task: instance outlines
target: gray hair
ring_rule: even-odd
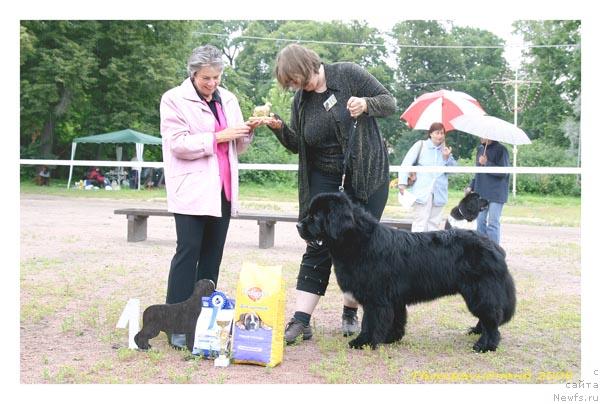
[[[224,64],[222,58],[222,52],[217,48],[211,45],[204,45],[194,49],[187,62],[187,68],[189,76],[193,77],[195,73],[204,67],[209,66],[216,68],[222,71],[224,67]]]

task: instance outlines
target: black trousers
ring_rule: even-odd
[[[318,295],[324,295],[329,282],[332,264],[328,248],[321,246],[313,246],[312,244],[307,246],[305,253],[303,255],[298,276],[296,289]],[[358,200],[354,196],[354,191],[351,185],[351,180],[346,176],[345,187],[345,193],[355,202],[359,203],[376,218],[380,220],[388,198],[388,182],[384,183],[369,199],[366,204]],[[317,171],[312,171],[310,178],[310,190],[311,198],[320,193],[327,192],[337,192],[341,181],[341,176],[337,175],[335,176],[327,175]]]
[[[192,294],[196,282],[201,279],[211,279],[216,285],[218,280],[220,266],[231,215],[231,205],[222,192],[221,200],[222,217],[185,215],[186,214],[174,214],[176,227],[177,241],[176,251],[171,263],[168,281],[166,303],[170,304],[181,302],[188,299]]]

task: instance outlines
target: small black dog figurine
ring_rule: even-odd
[[[192,295],[185,301],[173,304],[159,304],[150,306],[146,308],[143,314],[143,328],[135,335],[134,340],[140,350],[148,350],[151,346],[148,341],[158,335],[161,331],[165,332],[169,337],[172,334],[186,334],[186,339],[187,347],[191,353],[193,348],[195,331],[197,320],[202,309],[202,297],[211,295],[215,289],[215,285],[212,280],[202,279],[197,282],[194,288]]]

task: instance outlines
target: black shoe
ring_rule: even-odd
[[[302,335],[302,340],[309,340],[312,336],[312,330],[310,325],[305,325],[297,319],[292,318],[286,326],[285,331],[285,340],[288,345],[294,344],[299,336]]]
[[[358,318],[356,314],[349,315],[343,314],[342,317],[342,332],[344,337],[350,336],[356,333],[360,332],[360,325],[358,321]]]
[[[168,340],[169,340],[169,344],[172,348],[176,349],[181,350],[187,349],[186,340],[186,334],[170,334]]]

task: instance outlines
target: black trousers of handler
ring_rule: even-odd
[[[312,244],[308,244],[302,259],[298,276],[296,289],[318,295],[323,296],[328,285],[331,272],[332,263],[328,248]],[[388,185],[389,181],[383,184],[369,199],[366,204],[358,200],[354,196],[354,191],[351,185],[351,180],[347,175],[344,186],[345,188],[344,192],[355,202],[359,203],[370,213],[379,220],[381,217],[387,201],[389,192]],[[318,171],[312,170],[310,178],[310,190],[311,198],[320,193],[327,192],[337,192],[341,181],[341,176],[325,174]]]
[[[221,199],[222,217],[186,215],[182,214],[174,214],[177,238],[177,245],[175,254],[172,260],[168,279],[166,304],[178,303],[188,299],[192,294],[196,282],[201,279],[210,279],[217,285],[219,270],[231,216],[231,205],[222,191]]]

